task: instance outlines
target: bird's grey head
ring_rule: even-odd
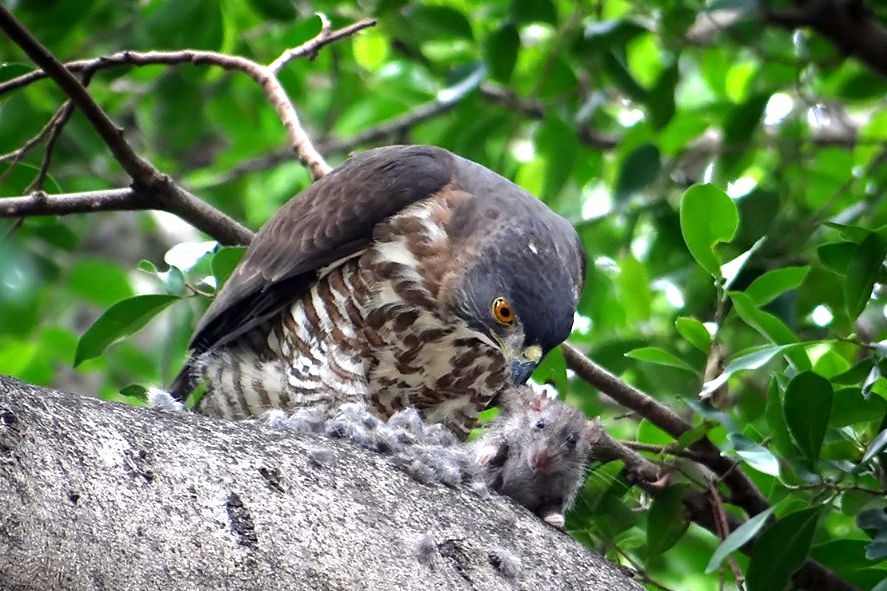
[[[466,245],[470,254],[463,260],[471,262],[464,269],[453,293],[452,305],[459,316],[485,340],[501,349],[515,384],[525,383],[546,353],[566,339],[570,333],[585,270],[585,255],[573,226],[533,197],[529,207],[507,207],[503,213],[501,203],[479,199],[469,207],[472,211],[462,213],[469,220],[486,219],[486,232],[474,228]]]

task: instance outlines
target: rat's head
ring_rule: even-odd
[[[590,435],[593,427],[592,422],[586,419],[581,411],[568,406],[554,399],[542,395],[531,398],[528,402],[529,418],[526,435],[529,443],[525,458],[531,471],[537,474],[551,474],[581,469],[587,461],[590,451]]]

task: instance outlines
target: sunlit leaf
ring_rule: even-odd
[[[679,334],[697,349],[707,354],[711,347],[711,336],[708,331],[702,323],[693,317],[679,317],[675,322],[675,326]]]
[[[787,267],[771,270],[756,278],[743,292],[753,301],[756,306],[762,306],[768,303],[784,292],[795,289],[802,284],[810,269],[809,265],[808,266]]]
[[[695,369],[685,361],[674,355],[658,347],[643,347],[627,352],[624,356],[643,361],[682,369],[696,373]]]
[[[773,514],[773,508],[771,507],[751,518],[740,526],[724,539],[713,554],[705,570],[706,573],[711,573],[717,570],[725,559],[731,554],[739,549],[754,538],[767,522],[768,518]]]
[[[686,244],[692,255],[702,267],[715,277],[720,276],[720,259],[714,250],[715,245],[721,242],[729,242],[735,234],[739,221],[736,205],[723,191],[712,185],[695,185],[686,191],[681,201],[680,212],[681,229]]]
[[[108,346],[120,339],[137,331],[161,311],[179,298],[172,295],[140,295],[117,303],[107,310],[87,331],[80,339],[75,352],[74,363],[75,367],[84,361],[100,356]]]

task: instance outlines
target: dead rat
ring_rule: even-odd
[[[563,529],[565,512],[569,509],[584,481],[585,469],[591,450],[591,435],[597,422],[586,419],[582,412],[544,395],[535,393],[529,386],[509,388],[500,395],[500,414],[486,429],[485,434],[472,445],[475,460],[489,488],[512,498],[553,526]]]

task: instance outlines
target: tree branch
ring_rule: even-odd
[[[796,9],[772,10],[764,8],[762,12],[762,21],[791,30],[804,27],[810,27],[834,43],[845,55],[857,58],[875,72],[887,77],[887,29],[877,20],[875,16],[862,0],[853,1],[839,0],[795,0]]]
[[[562,347],[567,364],[577,375],[626,408],[636,412],[676,439],[691,429],[691,425],[685,421],[672,410],[638,389],[628,384],[595,363],[570,344],[564,343]],[[690,450],[704,458],[704,464],[719,476],[730,489],[732,494],[730,502],[742,507],[751,517],[769,508],[769,503],[747,476],[738,469],[738,465],[730,459],[722,455],[719,448],[705,437],[689,446]]]
[[[117,161],[133,180],[133,188],[140,193],[147,192],[154,197],[155,208],[172,212],[226,244],[236,244],[248,241],[252,234],[247,228],[198,199],[177,185],[166,175],[161,173],[148,162],[137,155],[124,139],[123,133],[95,102],[77,78],[69,71],[16,20],[4,6],[0,4],[0,28],[39,66],[68,94],[72,101],[84,114],[111,151]]]
[[[318,589],[358,590],[443,589],[486,591],[551,588],[596,591],[642,591],[642,586],[621,568],[553,528],[519,505],[499,496],[482,497],[465,489],[418,483],[382,455],[339,440],[273,429],[252,421],[226,421],[189,413],[172,414],[34,387],[0,375],[0,588],[24,591],[85,591],[105,588],[126,591],[162,588],[263,590]]]

